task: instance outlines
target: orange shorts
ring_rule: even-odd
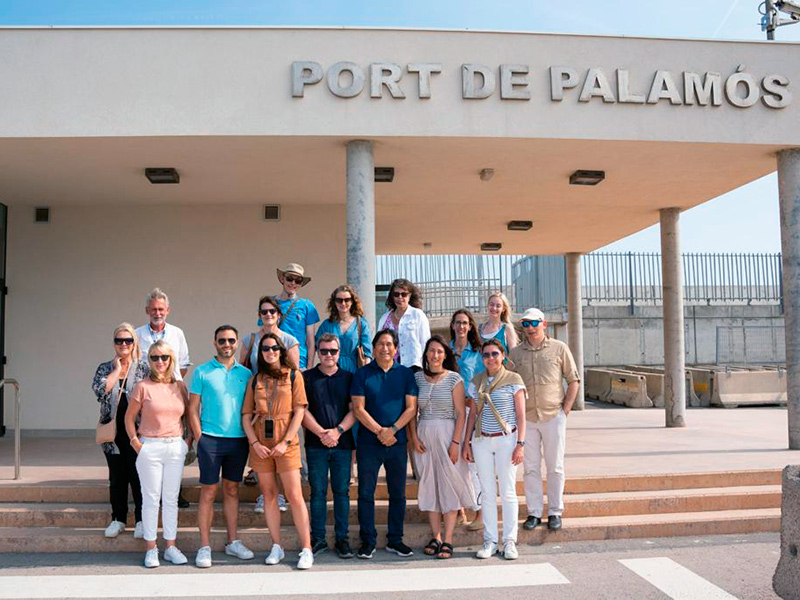
[[[266,472],[269,473],[282,473],[301,469],[301,455],[297,437],[295,438],[282,457],[268,457],[263,459],[258,456],[252,447],[250,451],[249,462],[250,467],[258,473]]]

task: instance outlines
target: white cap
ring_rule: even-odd
[[[540,310],[536,308],[530,308],[525,311],[525,313],[520,317],[520,321],[525,320],[529,320],[546,321],[544,313]]]

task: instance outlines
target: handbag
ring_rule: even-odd
[[[362,324],[361,317],[357,317],[358,321],[357,323],[358,331],[358,344],[356,348],[356,361],[359,368],[364,366],[370,363],[371,359],[367,357],[361,342],[362,334]]]
[[[115,441],[117,431],[116,428],[116,418],[119,405],[119,400],[114,409],[111,419],[108,423],[98,423],[96,430],[96,444],[111,443]],[[120,384],[119,393],[121,392],[121,386]]]

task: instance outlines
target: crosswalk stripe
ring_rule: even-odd
[[[493,566],[441,567],[406,569],[385,569],[290,572],[220,573],[165,574],[156,572],[133,575],[63,576],[0,576],[0,598],[7,599],[93,598],[158,597],[188,597],[322,595],[349,593],[369,593],[486,588],[500,588],[567,584],[571,583],[558,570],[549,563]]]
[[[728,593],[685,567],[666,557],[655,557],[653,558],[630,559],[620,560],[623,565],[644,579],[674,600],[737,600],[735,596]]]

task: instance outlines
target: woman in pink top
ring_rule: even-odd
[[[162,505],[163,537],[166,543],[164,558],[174,564],[186,564],[187,558],[176,546],[178,515],[177,502],[188,445],[183,439],[182,419],[188,402],[188,395],[184,382],[175,380],[174,369],[176,357],[173,349],[162,339],[150,347],[148,357],[151,373],[149,378],[143,380],[134,388],[125,417],[125,424],[131,445],[138,454],[136,464],[143,495],[142,517],[144,536],[148,546],[143,565],[150,568],[159,566],[158,549],[156,545],[159,501]],[[137,437],[135,422],[139,414],[140,420]]]

